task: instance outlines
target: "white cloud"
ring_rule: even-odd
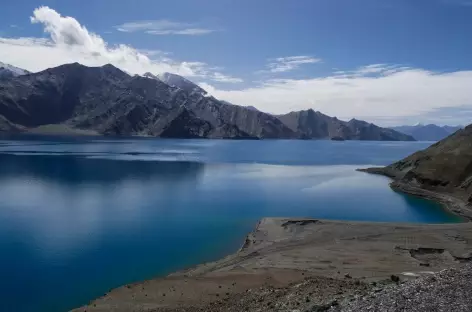
[[[307,64],[311,64],[321,62],[321,59],[308,56],[292,56],[288,57],[281,57],[268,60],[271,62],[267,66],[268,70],[264,70],[261,72],[266,72],[277,73],[290,71],[298,68],[302,65]]]
[[[337,73],[330,76],[303,80],[287,79],[275,79],[266,81],[258,86],[239,90],[230,91],[218,89],[211,85],[201,84],[212,96],[239,105],[252,105],[260,110],[276,114],[282,114],[291,111],[313,108],[329,115],[349,119],[353,117],[378,122],[385,125],[400,123],[410,116],[420,116],[431,117],[430,112],[440,109],[467,106],[472,108],[472,93],[470,89],[472,82],[472,71],[461,71],[445,73],[437,73],[421,69],[415,69],[404,67],[398,67],[381,70],[379,65],[359,69],[356,74],[345,75]],[[464,122],[468,125],[470,120]]]
[[[144,32],[148,34],[155,35],[203,35],[211,33],[218,30],[199,27],[198,24],[177,22],[168,20],[156,20],[152,21],[140,21],[128,22],[114,27],[119,31],[124,32]]]
[[[171,59],[161,51],[153,51],[145,50],[144,52],[123,44],[112,46],[105,42],[102,37],[90,31],[73,17],[65,17],[49,7],[41,7],[34,10],[31,22],[41,24],[49,38],[0,38],[0,60],[34,72],[66,63],[78,62],[90,66],[99,66],[110,63],[132,74],[142,74],[146,72],[151,72],[156,74],[164,72],[170,72],[189,77],[198,77],[221,82],[232,82],[239,81],[239,79],[222,74],[206,64],[201,62],[178,62]]]
[[[240,83],[244,81],[242,79],[229,76],[223,74],[218,72],[214,72],[210,77],[212,80],[220,82],[235,83]]]
[[[359,77],[371,75],[375,76],[376,75],[389,75],[398,72],[410,69],[412,68],[404,66],[399,65],[377,64],[369,64],[371,65],[361,66],[354,70],[350,71],[335,71],[334,74],[338,77]]]
[[[152,30],[146,31],[147,34],[156,35],[202,35],[214,32],[214,30],[198,28],[187,28],[189,29],[175,30]]]

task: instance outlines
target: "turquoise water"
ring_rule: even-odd
[[[131,282],[150,278],[203,262],[217,259],[236,250],[259,219],[266,216],[285,216],[356,220],[416,222],[458,222],[458,218],[444,211],[436,204],[393,192],[388,186],[389,179],[356,172],[355,168],[387,164],[428,146],[428,142],[366,142],[178,140],[136,139],[46,138],[32,137],[0,141],[0,277],[0,311],[62,311],[79,306],[115,287]]]

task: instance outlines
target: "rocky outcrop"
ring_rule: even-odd
[[[412,137],[387,128],[382,128],[370,123],[364,121],[353,119],[348,122],[342,121],[334,117],[328,116],[316,111],[309,109],[309,110],[293,112],[283,115],[279,115],[278,118],[292,130],[298,134],[300,138],[309,139],[328,139],[332,138],[348,140],[369,140],[402,141],[415,141]]]
[[[237,126],[225,124],[219,127],[215,127],[209,122],[197,117],[193,112],[184,107],[180,107],[175,114],[175,115],[162,130],[159,135],[160,137],[173,138],[215,138],[238,139],[251,138],[251,136],[240,130]]]
[[[395,179],[398,183],[412,187],[449,194],[467,201],[471,202],[472,188],[472,124],[443,140],[436,143],[424,150],[415,153],[409,156],[404,159],[383,168],[372,168],[363,170],[372,173],[381,174],[389,176]]]
[[[180,138],[203,138],[207,137],[213,128],[210,123],[201,119],[197,118],[194,114],[183,107],[184,108],[180,109],[177,115],[174,119],[170,121],[160,134],[161,137]]]
[[[14,124],[2,116],[0,116],[0,133],[3,132],[7,132],[11,133],[20,132],[22,129],[22,127]]]
[[[0,62],[0,80],[2,79],[6,79],[16,77],[21,75],[25,75],[31,73],[28,71],[20,68],[7,64]]]

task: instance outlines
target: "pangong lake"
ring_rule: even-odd
[[[160,276],[204,262],[214,260],[236,251],[261,217],[309,217],[329,219],[427,223],[460,222],[459,218],[443,210],[438,204],[394,192],[389,187],[389,178],[356,172],[356,168],[388,164],[429,146],[432,142],[302,141],[271,140],[255,141],[202,140],[173,140],[138,138],[124,139],[84,137],[6,137],[0,141],[0,274],[2,279],[0,294],[0,311],[59,312],[80,306],[114,288],[124,284]]]

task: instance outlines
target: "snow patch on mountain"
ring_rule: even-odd
[[[30,72],[26,70],[16,67],[12,65],[1,62],[0,63],[0,76],[1,78],[10,77],[16,77],[22,75],[29,74]]]

